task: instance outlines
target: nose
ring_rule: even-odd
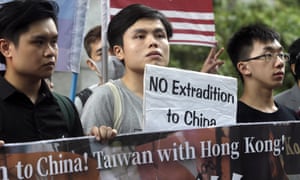
[[[48,56],[51,57],[56,56],[58,51],[57,45],[53,45],[50,43],[48,43],[45,49],[44,54],[44,55],[48,57]]]
[[[276,54],[276,58],[275,65],[277,67],[281,67],[279,68],[284,67],[285,63],[285,60],[281,58],[277,55]]]
[[[153,35],[149,35],[148,39],[149,43],[149,47],[158,47],[158,42],[155,36]]]

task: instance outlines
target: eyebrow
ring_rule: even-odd
[[[283,48],[281,45],[279,48],[275,48],[272,46],[267,46],[263,48],[265,52],[266,51],[282,51],[283,49]]]
[[[145,33],[148,31],[145,29],[135,29],[134,32],[137,33]],[[155,28],[153,32],[155,33],[160,32],[164,32],[166,31],[162,28]]]
[[[46,35],[40,34],[38,35],[34,35],[29,38],[33,40],[36,39],[58,39],[58,35],[57,34],[52,36],[53,35],[49,36],[51,35]]]

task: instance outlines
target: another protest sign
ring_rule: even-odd
[[[221,127],[146,133],[119,136],[105,144],[98,142],[92,137],[71,138],[15,144],[7,144],[1,149],[0,174],[0,179],[39,179],[43,178],[50,179],[134,179],[138,180],[157,179],[187,180],[204,179],[227,179],[238,180],[242,178],[249,179],[280,179],[300,175],[300,159],[299,144],[300,122],[279,122],[264,124],[250,124]],[[268,135],[272,132],[272,136]]]
[[[197,128],[223,126],[235,124],[237,104],[237,81],[235,78],[198,72],[172,68],[163,67],[152,65],[146,65],[144,80],[144,116],[145,122],[144,131],[159,131],[169,129],[176,129]]]

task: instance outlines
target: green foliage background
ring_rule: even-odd
[[[276,31],[280,33],[281,37],[281,42],[285,49],[288,49],[289,45],[295,40],[300,37],[300,0],[221,0],[213,0],[216,31],[216,37],[219,47],[225,47],[225,50],[220,58],[226,62],[219,70],[219,74],[227,76],[238,77],[236,72],[230,61],[230,60],[226,52],[226,45],[229,39],[235,31],[237,31],[240,27],[250,23],[261,22],[268,25]],[[209,52],[210,47],[189,46],[183,45],[171,45],[171,57],[170,66],[185,69],[199,71],[205,59]],[[295,83],[287,65],[286,71],[287,71],[284,83],[282,87],[275,90],[274,94],[275,94],[289,88]],[[239,95],[242,89],[240,79],[239,80],[239,89]]]

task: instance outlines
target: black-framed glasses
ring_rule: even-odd
[[[265,54],[254,57],[242,60],[243,61],[259,60],[266,60],[264,61],[269,62],[277,59],[278,56],[283,62],[288,62],[290,58],[289,54],[287,53],[267,53]]]

